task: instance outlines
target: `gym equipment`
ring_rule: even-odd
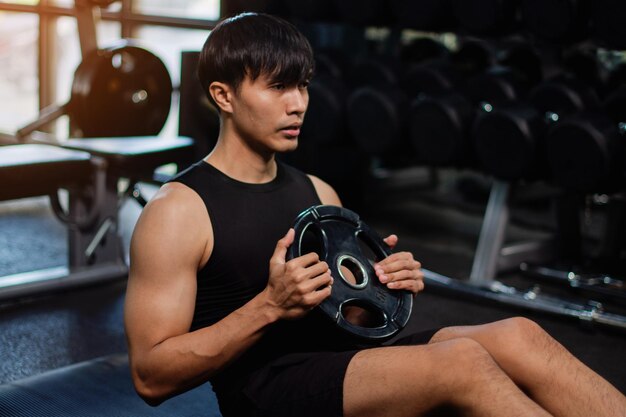
[[[79,137],[148,136],[159,134],[167,119],[171,108],[172,82],[166,67],[157,56],[125,39],[109,47],[99,48],[97,40],[96,21],[98,16],[96,7],[106,7],[116,0],[76,0],[74,10],[76,16],[82,59],[74,74],[70,99],[66,104],[53,104],[41,110],[38,118],[17,131],[16,136],[19,141],[26,141],[31,134],[64,115],[68,115],[70,120],[70,136]]]
[[[483,300],[489,300],[526,309],[544,312],[577,319],[585,325],[597,324],[620,329],[626,329],[626,317],[619,314],[606,312],[602,304],[594,301],[589,301],[585,304],[543,294],[539,288],[535,287],[528,290],[520,290],[514,287],[506,285],[496,280],[490,279],[478,280],[468,283],[436,273],[432,271],[423,269],[426,286],[444,291],[450,291],[456,294],[462,294],[468,297]]]
[[[136,191],[135,186],[139,181],[152,182],[155,169],[168,163],[189,164],[193,142],[190,138],[162,138],[143,136],[132,138],[95,138],[66,140],[63,147],[40,144],[25,144],[4,146],[0,147],[0,175],[3,179],[3,188],[0,192],[0,199],[6,200],[50,194],[52,207],[58,218],[67,226],[69,246],[67,266],[57,267],[5,276],[0,281],[0,299],[18,298],[28,295],[127,277],[128,269],[118,228],[119,208]],[[56,196],[59,188],[68,189],[67,205],[62,204]]]
[[[590,26],[590,1],[586,0],[521,0],[521,14],[524,25],[533,35],[540,39],[552,42],[565,43],[580,41],[589,36]]]
[[[320,259],[328,263],[332,276],[336,277],[330,297],[323,301],[319,307],[340,328],[361,338],[383,340],[393,336],[405,326],[412,310],[413,296],[410,292],[401,290],[390,290],[378,280],[372,264],[392,254],[390,250],[383,240],[351,210],[335,206],[322,205],[312,207],[302,212],[294,222],[295,239],[288,251],[288,258],[292,259],[313,251],[320,255]],[[348,321],[344,315],[344,309],[349,306],[358,306],[378,316],[373,327],[359,326]]]
[[[16,136],[21,140],[63,115],[68,114],[76,132],[71,136],[88,137],[147,136],[159,134],[166,121],[171,107],[172,83],[167,69],[160,59],[148,51],[125,41],[117,45],[87,53],[75,71],[70,99],[66,104],[50,106],[42,110],[38,119],[18,130]]]
[[[606,274],[566,271],[546,266],[539,266],[526,263],[522,263],[520,267],[522,271],[530,275],[541,278],[548,278],[558,282],[565,282],[572,288],[586,292],[604,296],[610,298],[615,298],[622,301],[626,300],[626,281],[615,278]]]
[[[60,188],[71,188],[76,189],[87,187],[91,181],[92,172],[102,165],[92,159],[88,153],[63,149],[47,145],[27,144],[29,145],[9,145],[0,147],[0,170],[2,174],[2,187],[0,187],[0,201],[29,197],[35,195],[50,195],[54,193]]]
[[[358,147],[370,155],[381,156],[404,147],[402,151],[406,156],[406,147],[402,146],[407,140],[406,132],[408,111],[411,95],[416,93],[413,90],[424,86],[426,84],[410,81],[416,78],[412,73],[403,74],[398,68],[403,66],[411,68],[415,64],[447,54],[447,50],[437,41],[427,38],[422,38],[414,41],[411,45],[407,45],[405,49],[411,49],[410,53],[406,53],[402,65],[398,61],[390,62],[384,61],[382,57],[370,57],[355,64],[352,80],[355,89],[348,95],[347,108],[348,127]],[[411,74],[411,80],[407,78]],[[408,88],[403,87],[408,84]]]
[[[147,136],[159,134],[168,117],[171,105],[172,82],[167,69],[161,60],[152,53],[126,41],[123,45],[105,48],[92,52],[86,56],[77,68],[74,77],[70,101],[67,106],[70,120],[78,126],[83,137]]]
[[[432,166],[465,166],[472,165],[474,160],[472,147],[469,140],[469,129],[475,117],[476,110],[474,104],[460,92],[466,80],[485,70],[496,62],[493,51],[485,42],[465,41],[457,51],[442,59],[431,60],[420,65],[416,65],[409,69],[406,78],[406,83],[414,98],[411,104],[410,111],[408,133],[411,146],[416,151],[419,161]]]
[[[548,161],[555,182],[566,189],[584,193],[595,192],[613,192],[623,188],[624,180],[624,164],[626,164],[626,145],[623,132],[623,125],[626,120],[626,113],[623,106],[626,101],[626,90],[619,90],[607,97],[603,105],[603,111],[588,112],[570,117],[551,128],[546,137]]]
[[[483,114],[477,119],[473,132],[476,151],[483,168],[489,173],[500,179],[510,181],[529,180],[547,177],[545,133],[547,129],[567,116],[599,106],[599,99],[591,88],[578,80],[567,76],[560,76],[542,83],[531,91],[527,100],[520,100],[502,104]]]
[[[424,92],[411,103],[409,135],[413,147],[416,151],[420,161],[437,166],[476,166],[473,144],[470,139],[470,130],[478,116],[522,95],[529,85],[541,78],[542,71],[540,61],[535,50],[527,44],[514,41],[506,42],[501,49],[497,49],[485,42],[470,41],[464,44],[449,60],[427,63],[412,69],[412,78],[421,79],[424,85],[430,85],[430,91],[424,87]],[[493,147],[487,147],[488,152],[493,152]]]

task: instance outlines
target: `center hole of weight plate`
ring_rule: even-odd
[[[368,283],[368,278],[367,273],[363,265],[355,258],[349,255],[341,255],[338,259],[338,269],[342,279],[352,287],[358,289],[364,288]]]

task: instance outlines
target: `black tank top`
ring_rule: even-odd
[[[243,305],[265,288],[268,279],[269,263],[277,241],[285,235],[296,217],[301,211],[320,202],[313,185],[308,176],[293,168],[279,163],[275,179],[265,184],[252,184],[240,182],[227,176],[208,163],[200,160],[171,180],[182,183],[195,191],[206,205],[213,229],[214,245],[212,253],[207,263],[197,274],[197,299],[191,330],[212,325]]]
[[[309,177],[296,169],[278,162],[277,177],[270,182],[263,184],[242,183],[227,176],[208,163],[199,161],[170,180],[185,184],[196,192],[204,201],[213,227],[214,245],[212,253],[207,263],[197,274],[197,296],[191,330],[210,326],[245,304],[266,287],[269,271],[269,261],[274,251],[277,241],[285,235],[299,213],[310,206],[320,204],[320,200]],[[338,341],[335,326],[318,312],[312,312],[302,320],[278,322],[272,325],[260,340],[230,366],[211,379],[212,385],[216,393],[238,390],[250,373],[272,360],[289,353],[308,351],[337,350],[344,348]]]

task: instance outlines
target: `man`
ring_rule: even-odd
[[[450,407],[465,415],[498,416],[624,416],[626,400],[616,389],[577,360],[533,322],[518,318],[472,327],[445,328],[410,337],[393,346],[358,349],[318,317],[315,307],[331,294],[333,279],[326,264],[314,252],[288,261],[285,254],[295,238],[290,225],[299,212],[315,204],[342,204],[330,185],[276,161],[275,154],[295,150],[308,102],[307,85],[314,69],[310,44],[291,24],[264,14],[243,14],[221,22],[210,35],[202,51],[198,72],[204,90],[220,111],[221,131],[213,152],[162,187],[142,213],[133,235],[125,317],[132,376],[139,395],[152,405],[210,380],[225,417],[253,415],[282,416],[418,416],[440,407]],[[405,289],[417,294],[423,287],[420,265],[408,252],[397,252],[375,265],[378,278],[391,289]],[[384,240],[392,247],[398,242],[394,234]]]

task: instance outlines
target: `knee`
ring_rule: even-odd
[[[451,380],[447,382],[460,388],[466,390],[473,386],[488,383],[499,378],[501,373],[501,369],[487,349],[473,338],[460,337],[437,343],[434,345],[446,352],[439,363],[438,367],[440,370],[445,369],[449,371]]]
[[[495,365],[495,362],[491,355],[486,348],[477,341],[468,337],[459,337],[436,344],[445,351],[445,358],[442,358],[447,367],[457,372],[465,369],[470,374],[481,371]]]
[[[497,337],[502,338],[509,344],[512,344],[521,347],[540,343],[545,344],[552,338],[535,322],[529,319],[522,317],[514,317],[508,319],[502,320],[498,329]]]

